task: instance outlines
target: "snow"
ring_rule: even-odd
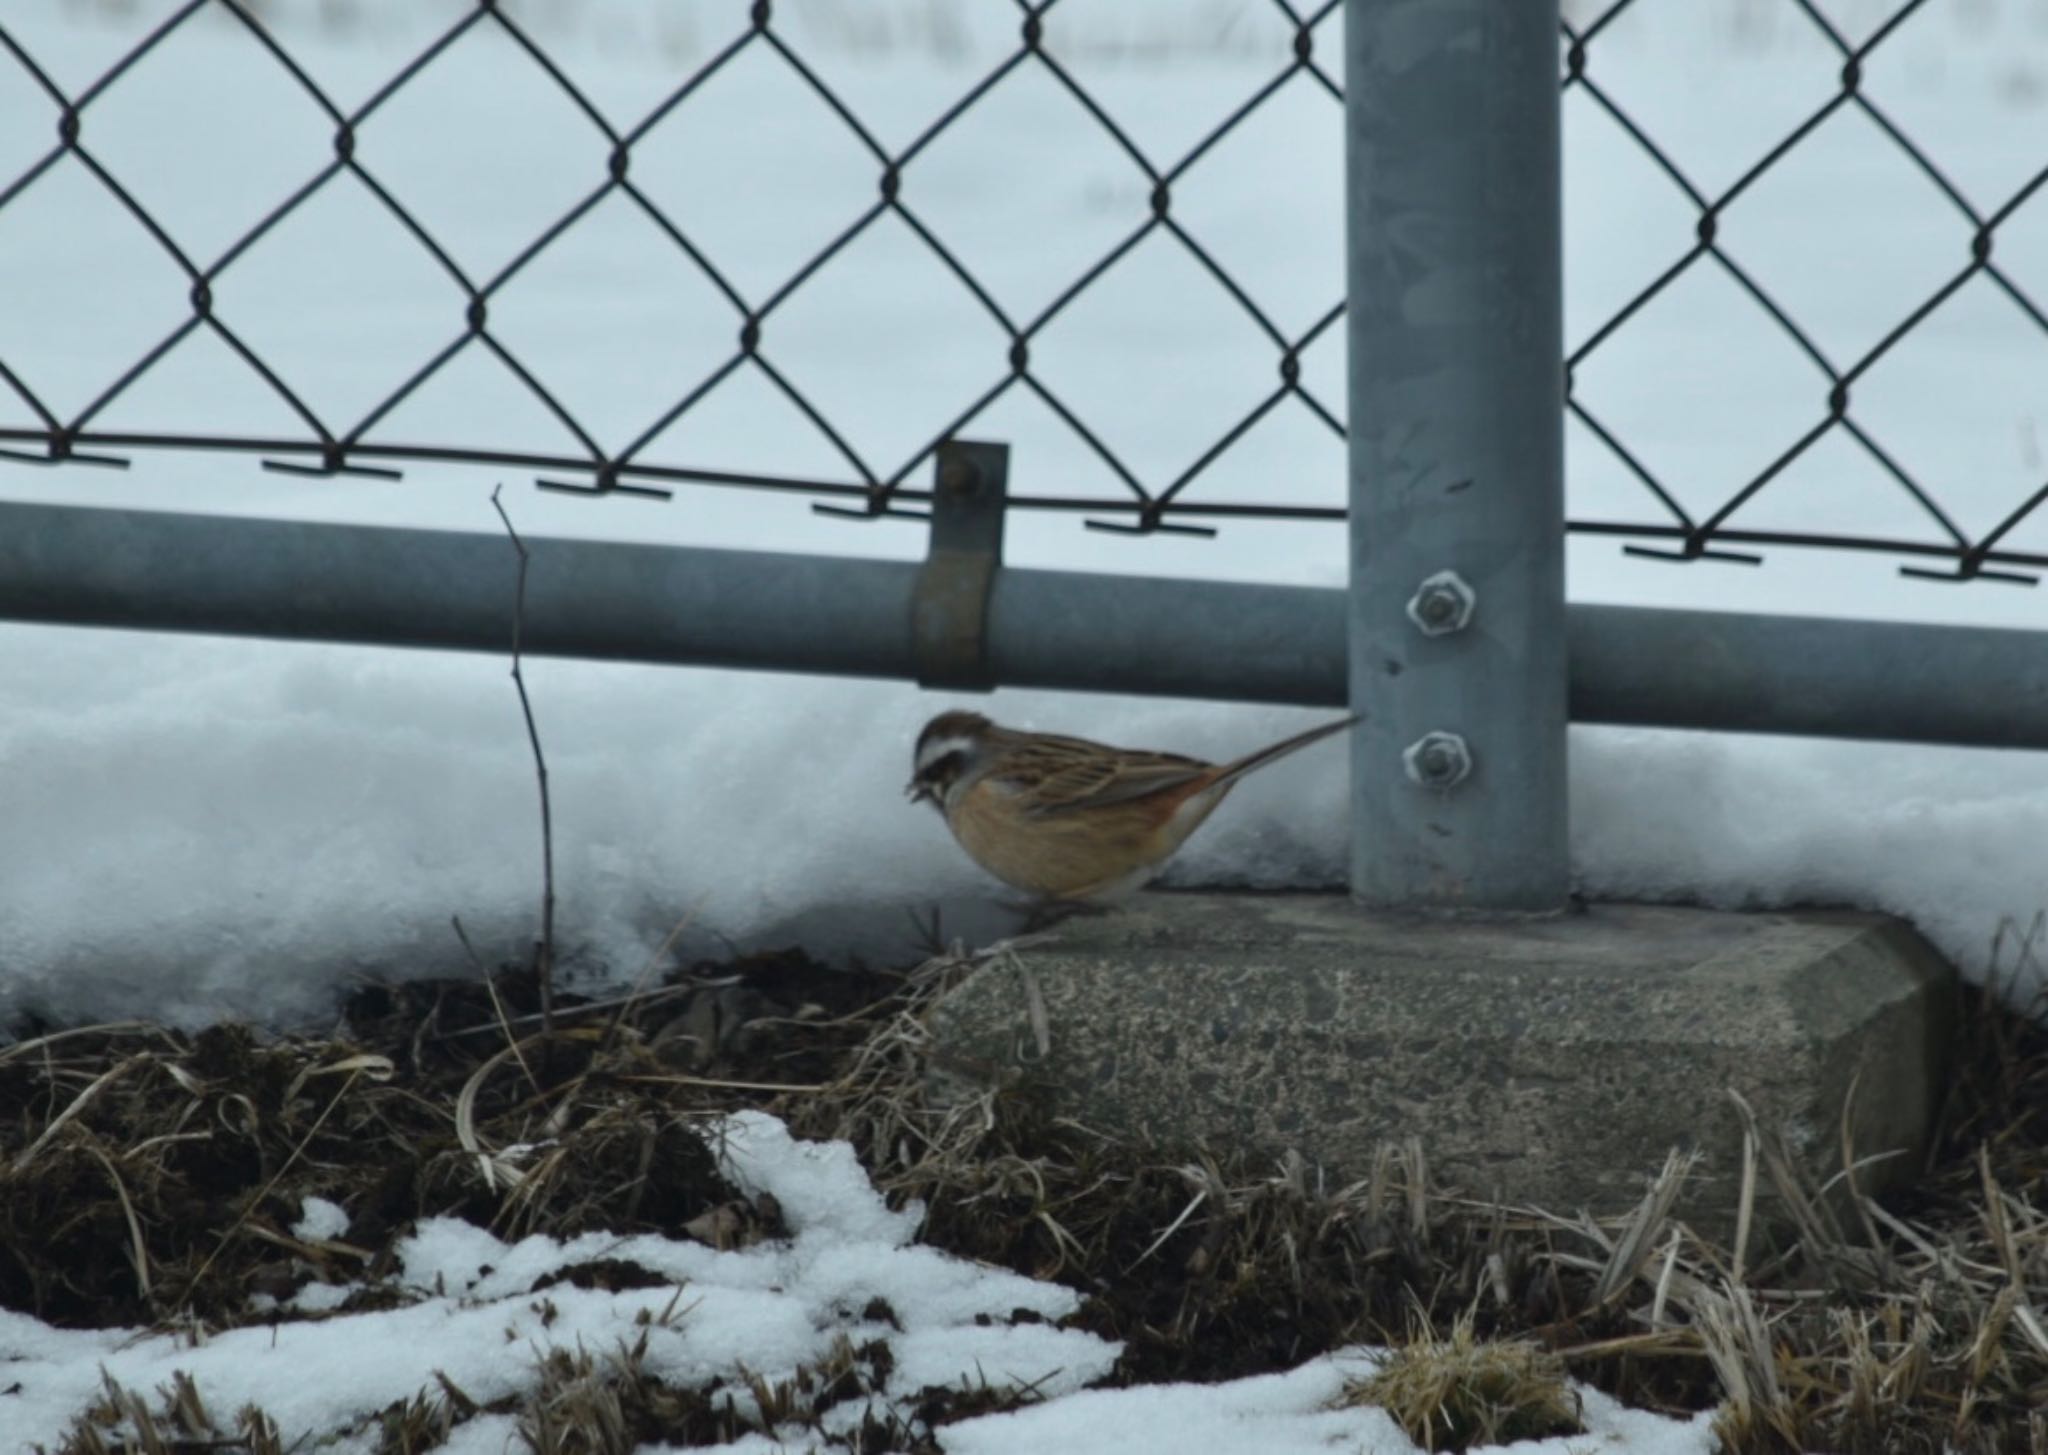
[[[34,1007],[67,1019],[126,1016],[143,1004],[187,1023],[226,1013],[288,1020],[317,1018],[354,973],[460,973],[466,962],[447,920],[457,914],[487,954],[516,954],[535,921],[540,868],[531,765],[504,663],[489,658],[22,629],[5,634],[11,678],[37,687],[0,702],[0,761],[36,765],[11,783],[13,829],[1,829],[0,1017]],[[686,912],[685,954],[721,954],[720,938],[912,955],[906,908],[940,902],[949,930],[1010,923],[987,908],[995,893],[925,809],[905,806],[900,793],[917,727],[951,698],[890,685],[534,660],[526,668],[549,753],[563,941],[575,964],[602,963],[629,980]],[[2001,920],[2028,921],[2044,904],[2034,853],[2048,808],[2048,759],[2027,754],[1585,729],[1573,733],[1573,856],[1582,889],[1614,898],[1681,896],[1721,905],[1845,902],[1907,915],[1965,970],[1982,973]],[[1172,881],[1334,885],[1343,878],[1344,808],[1326,788],[1330,762],[1317,748],[1249,780],[1174,865]],[[991,708],[1002,720],[1223,757],[1321,720],[1308,711],[1002,692]]]
[[[459,1426],[438,1449],[444,1455],[508,1455],[522,1448],[517,1436],[517,1422],[514,1416],[486,1414]],[[777,1450],[774,1444],[765,1440],[754,1449],[770,1452]],[[723,1448],[739,1455],[744,1446],[730,1445]]]
[[[739,1190],[755,1198],[765,1193],[775,1198],[799,1232],[800,1242],[807,1233],[835,1241],[851,1237],[902,1245],[912,1238],[924,1212],[919,1204],[893,1212],[868,1186],[850,1146],[844,1143],[796,1143],[774,1119],[743,1113],[727,1121],[719,1146],[721,1158]]]
[[[1042,1402],[941,1427],[941,1448],[960,1455],[1037,1451],[1343,1450],[1373,1455],[1411,1455],[1415,1448],[1379,1409],[1332,1407],[1349,1379],[1371,1371],[1373,1350],[1341,1350],[1284,1373],[1213,1385],[1087,1390],[1110,1374],[1120,1348],[1084,1330],[1058,1327],[1082,1302],[1076,1291],[948,1256],[911,1242],[916,1213],[889,1213],[844,1144],[799,1143],[771,1116],[743,1111],[706,1132],[728,1178],[777,1196],[792,1236],[733,1251],[654,1236],[528,1237],[511,1244],[456,1218],[427,1219],[402,1241],[393,1286],[410,1300],[398,1308],[233,1329],[194,1343],[182,1335],[133,1330],[69,1331],[0,1309],[1,1455],[57,1446],[71,1419],[112,1379],[145,1396],[183,1371],[216,1413],[254,1404],[276,1419],[283,1444],[368,1450],[379,1411],[450,1382],[485,1405],[531,1389],[550,1349],[601,1356],[645,1338],[644,1370],[672,1384],[696,1388],[754,1373],[773,1383],[828,1355],[836,1337],[886,1341],[895,1360],[883,1398],[905,1420],[927,1387],[1031,1389]],[[1494,1448],[1532,1455],[1608,1447],[1648,1455],[1703,1455],[1713,1447],[1704,1418],[1684,1421],[1623,1409],[1595,1391],[1582,1390],[1587,1432],[1576,1437]],[[547,1280],[557,1272],[600,1258],[637,1264],[670,1282],[616,1293]],[[520,1448],[511,1417],[485,1414],[459,1428],[449,1449],[499,1455]],[[848,1400],[826,1412],[827,1428],[857,1427],[866,1400]],[[789,1448],[753,1435],[715,1449],[748,1453]],[[904,1328],[866,1317],[871,1297],[887,1298]]]
[[[0,625],[0,1025],[18,1017],[319,1020],[354,977],[460,971],[455,915],[490,958],[518,955],[536,923],[540,854],[529,753],[501,659]],[[478,1399],[522,1388],[542,1347],[609,1348],[668,1295],[551,1288],[548,1324],[527,1291],[552,1269],[595,1256],[629,1257],[687,1285],[686,1313],[650,1335],[650,1358],[674,1378],[793,1368],[846,1328],[891,1339],[901,1395],[917,1380],[1046,1381],[1047,1403],[948,1427],[948,1451],[1231,1448],[1407,1450],[1377,1411],[1323,1408],[1357,1350],[1231,1386],[1068,1393],[1107,1371],[1108,1346],[1010,1312],[1063,1316],[1073,1293],[962,1263],[914,1243],[915,1211],[890,1212],[843,1149],[795,1144],[774,1123],[741,1117],[724,1130],[734,1178],[781,1201],[795,1236],[739,1253],[657,1238],[500,1241],[460,1223],[425,1223],[405,1246],[406,1308],[235,1332],[194,1348],[138,1331],[63,1332],[0,1312],[0,1426],[48,1444],[106,1371],[139,1390],[190,1369],[219,1409],[256,1397],[293,1430],[335,1432],[446,1372]],[[902,959],[907,908],[940,904],[949,933],[1006,928],[986,882],[900,789],[916,727],[955,697],[890,684],[536,660],[526,665],[552,774],[562,937],[573,974],[630,980],[679,920],[685,956],[786,941]],[[1990,971],[1999,932],[2048,908],[2038,870],[2048,756],[1580,728],[1572,741],[1574,873],[1584,893],[1744,906],[1846,902],[1908,916],[1972,976]],[[232,456],[141,455],[130,472],[0,467],[0,498],[493,530],[496,483],[523,532],[915,558],[919,528],[832,521],[778,496],[686,489],[670,504],[561,498],[506,472],[410,467],[403,482],[288,480]],[[1721,213],[1721,242],[1844,370],[1966,262],[1974,226],[1852,107]],[[209,12],[84,112],[84,138],[204,263],[331,156],[331,128],[223,11]],[[905,169],[905,197],[1021,320],[1146,216],[1149,186],[1086,113],[1028,65]],[[896,221],[885,219],[767,320],[765,351],[883,475],[1003,374],[1000,331]],[[596,180],[606,144],[498,31],[484,24],[361,128],[360,155],[483,279]],[[1822,417],[1827,381],[1711,264],[1660,297],[1579,369],[1577,394],[1701,512]],[[1155,236],[1033,340],[1033,367],[1150,483],[1171,479],[1273,385],[1273,350],[1179,248]],[[493,298],[492,325],[609,446],[628,440],[731,351],[738,316],[633,210],[612,199]],[[343,178],[221,275],[217,306],[341,429],[456,332],[463,298],[353,182]],[[806,87],[763,51],[711,81],[688,114],[746,123],[661,127],[634,154],[634,172],[757,300],[873,198],[874,162]],[[1712,196],[1839,89],[1840,59],[1791,5],[1639,0],[1593,46],[1592,73]],[[1855,415],[1974,532],[2041,484],[2048,338],[1981,277],[1856,380]],[[104,191],[67,163],[0,211],[0,354],[68,415],[185,315],[177,273]],[[1337,107],[1299,80],[1175,183],[1174,211],[1292,335],[1341,291]],[[1865,67],[1863,87],[1986,215],[2040,167],[2048,9],[1932,0]],[[1225,0],[1067,0],[1048,17],[1050,45],[1149,154],[1171,161],[1285,63],[1291,37],[1270,6]],[[1581,536],[1567,554],[1574,600],[2042,627],[2041,591],[1910,582],[1883,558],[1776,550],[1762,568],[1648,563]],[[777,5],[775,26],[890,147],[903,146],[1015,44],[1010,6]],[[1698,215],[1580,90],[1566,96],[1567,339],[1581,342],[1687,247]],[[611,118],[634,120],[743,26],[744,4],[507,3]],[[1327,756],[1311,751],[1247,782],[1174,866],[1175,883],[1338,883],[1346,831]],[[1344,572],[1339,530],[1233,522],[1216,542],[1094,534],[1063,514],[1010,521],[1015,564],[1334,585]],[[986,706],[1003,721],[1224,757],[1319,720],[1288,709],[1003,691]],[[758,372],[744,368],[648,447],[653,458],[769,473],[848,475],[848,464]],[[266,11],[310,74],[352,108],[464,8],[446,0],[362,0]],[[1865,452],[1834,436],[1743,509],[1735,524],[1939,535]],[[299,432],[225,348],[201,333],[95,423],[108,428]],[[473,348],[375,432],[557,452],[573,445],[506,373]],[[1342,445],[1292,404],[1249,432],[1190,497],[1339,502]],[[85,86],[170,5],[16,0],[5,24],[64,87]],[[1042,403],[1013,390],[968,432],[1012,441],[1019,490],[1119,498],[1117,479]],[[1575,516],[1655,518],[1643,493],[1581,425],[1567,439]],[[1705,1450],[1705,1428],[1623,1411],[1588,1392],[1589,1436],[1519,1449]],[[56,113],[18,67],[0,58],[0,187],[49,147]],[[2000,222],[1995,259],[2034,299],[2048,298],[2048,191]],[[1340,330],[1303,352],[1307,387],[1342,405]],[[447,1448],[498,1455],[512,1426],[483,1416]],[[1856,40],[1891,7],[1847,0],[1827,10]],[[308,1201],[296,1236],[341,1237],[338,1209]],[[859,1323],[873,1297],[890,1301],[902,1332]],[[331,1310],[349,1290],[316,1285],[293,1307]],[[2006,543],[2048,549],[2048,514]],[[1317,58],[1336,66],[1337,19],[1317,30]],[[0,424],[34,422],[0,386]]]
[[[339,1238],[347,1229],[350,1221],[346,1211],[331,1201],[314,1196],[307,1196],[302,1199],[301,1217],[291,1228],[292,1236],[303,1241],[321,1241]]]
[[[1343,1350],[1308,1362],[1291,1371],[1215,1385],[1159,1385],[1087,1392],[1022,1410],[963,1421],[945,1428],[940,1442],[948,1455],[1005,1455],[1018,1450],[1060,1450],[1066,1455],[1181,1455],[1199,1451],[1256,1450],[1273,1455],[1320,1455],[1336,1451],[1404,1455],[1416,1449],[1384,1411],[1373,1407],[1332,1408],[1347,1380],[1363,1377],[1373,1366],[1372,1350]],[[1516,1455],[1588,1455],[1595,1451],[1627,1451],[1631,1455],[1707,1455],[1720,1447],[1706,1417],[1681,1422],[1626,1409],[1596,1391],[1582,1390],[1584,1431],[1578,1434],[1473,1448]]]
[[[753,1372],[773,1382],[827,1356],[837,1335],[888,1340],[899,1354],[887,1397],[909,1403],[928,1385],[1034,1386],[1054,1397],[1105,1377],[1118,1347],[1084,1331],[1013,1319],[1062,1320],[1080,1305],[1074,1290],[958,1260],[911,1242],[918,1213],[890,1214],[843,1144],[801,1144],[765,1114],[743,1111],[707,1135],[728,1177],[776,1193],[793,1236],[734,1252],[648,1235],[621,1238],[592,1233],[566,1242],[537,1235],[509,1244],[468,1223],[448,1218],[426,1219],[400,1243],[394,1285],[412,1300],[398,1309],[232,1329],[194,1346],[183,1337],[130,1330],[67,1332],[0,1310],[0,1359],[9,1387],[0,1397],[4,1455],[58,1443],[68,1422],[101,1388],[102,1373],[145,1395],[182,1370],[195,1380],[209,1409],[227,1412],[253,1402],[277,1420],[285,1445],[354,1433],[377,1412],[447,1379],[483,1404],[529,1389],[548,1349],[612,1351],[647,1336],[646,1370],[692,1388]],[[544,1281],[559,1270],[601,1258],[637,1263],[672,1284],[615,1293]],[[906,1331],[870,1319],[864,1311],[875,1296],[890,1300]],[[510,1426],[495,1422],[463,1437],[495,1452]]]

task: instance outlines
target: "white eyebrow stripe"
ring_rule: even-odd
[[[951,753],[958,752],[964,756],[970,753],[974,745],[970,739],[955,735],[949,735],[932,741],[919,749],[916,762],[916,770],[921,773]]]

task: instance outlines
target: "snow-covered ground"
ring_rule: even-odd
[[[399,1244],[398,1307],[245,1327],[201,1342],[130,1330],[60,1331],[0,1309],[0,1453],[52,1449],[108,1379],[150,1402],[182,1372],[220,1419],[253,1404],[275,1420],[283,1447],[373,1452],[383,1411],[419,1396],[445,1399],[443,1379],[483,1406],[532,1390],[550,1350],[606,1361],[640,1345],[639,1370],[674,1387],[726,1387],[744,1417],[760,1415],[746,1391],[749,1373],[771,1387],[829,1359],[837,1341],[888,1345],[886,1386],[819,1409],[825,1435],[857,1431],[870,1410],[912,1424],[921,1392],[935,1385],[1033,1389],[1041,1403],[946,1424],[938,1434],[943,1450],[972,1455],[1344,1450],[1363,1455],[1408,1455],[1417,1449],[1379,1408],[1336,1406],[1345,1384],[1372,1371],[1372,1350],[1340,1350],[1287,1373],[1213,1385],[1080,1392],[1111,1372],[1119,1347],[1088,1332],[1054,1326],[1081,1303],[1075,1291],[944,1255],[913,1242],[921,1209],[889,1210],[844,1144],[796,1142],[773,1117],[746,1111],[712,1131],[723,1171],[748,1196],[773,1195],[791,1236],[733,1251],[654,1236],[529,1237],[510,1245],[459,1219],[430,1219]],[[1686,1422],[1628,1410],[1584,1389],[1584,1434],[1516,1445],[1517,1455],[1563,1455],[1589,1446],[1653,1455],[1705,1455],[1714,1445],[1704,1417]],[[459,1427],[444,1451],[491,1455],[522,1448],[513,1415],[484,1414]],[[664,1282],[619,1292],[557,1279],[561,1271],[601,1260],[632,1265]],[[794,1424],[719,1447],[728,1455],[764,1455],[813,1448],[818,1436]],[[347,1214],[311,1198],[294,1237],[346,1243]],[[297,1312],[336,1308],[351,1289],[316,1283],[297,1295]]]
[[[531,764],[503,661],[419,653],[0,626],[0,1014],[316,1017],[346,974],[425,972],[459,964],[449,916],[505,954],[530,933],[539,874]],[[989,888],[899,790],[916,725],[948,699],[895,685],[537,660],[527,667],[552,767],[564,937],[580,964],[632,970],[681,915],[702,947],[796,935],[888,951],[904,905],[973,905]],[[1575,870],[1587,893],[1747,904],[1842,901],[1908,914],[1970,971],[1984,971],[1999,924],[2040,912],[2048,757],[1582,729],[1573,740]],[[754,1173],[790,1211],[794,1241],[737,1253],[635,1239],[629,1256],[690,1281],[688,1313],[650,1328],[650,1359],[692,1380],[811,1359],[884,1290],[906,1325],[892,1339],[903,1381],[1049,1376],[1047,1404],[948,1427],[947,1450],[1408,1450],[1380,1413],[1324,1407],[1363,1352],[1224,1387],[1079,1393],[1115,1350],[1041,1325],[979,1327],[976,1312],[1065,1311],[1072,1296],[923,1251],[838,1154],[794,1150],[753,1122]],[[546,1346],[607,1348],[668,1294],[555,1290],[546,1328],[525,1293],[539,1274],[599,1252],[430,1223],[408,1243],[406,1308],[232,1335],[198,1347],[131,1332],[63,1333],[0,1314],[0,1422],[12,1442],[52,1441],[106,1371],[140,1391],[188,1369],[219,1409],[253,1397],[298,1434],[343,1431],[444,1371],[478,1398],[519,1388]],[[1966,259],[1971,228],[1865,119],[1845,111],[1727,211],[1724,244],[1847,364]],[[225,15],[205,15],[83,113],[86,144],[204,261],[326,161],[332,128]],[[523,55],[485,24],[363,128],[360,155],[484,276],[601,175],[603,144]],[[901,226],[885,222],[770,319],[765,350],[884,474],[1003,372],[994,329]],[[456,331],[460,298],[352,182],[331,188],[222,276],[217,305],[341,429]],[[1145,213],[1147,187],[1083,111],[1029,67],[905,173],[905,196],[1014,310],[1027,314]],[[1272,384],[1273,352],[1171,243],[1154,239],[1044,333],[1033,364],[1151,484],[1172,478]],[[608,445],[630,438],[731,348],[733,313],[632,210],[608,202],[494,301],[492,321]],[[1823,409],[1820,378],[1711,267],[1699,269],[1580,370],[1580,395],[1700,509],[1790,443]],[[634,173],[757,295],[870,201],[876,169],[814,96],[760,46],[634,154]],[[1839,63],[1789,3],[1642,0],[1596,43],[1594,73],[1711,194],[1836,89]],[[2048,338],[1980,280],[1856,385],[1857,416],[1975,529],[2042,482]],[[68,162],[0,212],[0,355],[64,413],[80,408],[186,307],[160,251]],[[1863,85],[1988,212],[2048,158],[2048,2],[1933,0],[1867,66]],[[1175,212],[1291,331],[1341,289],[1338,108],[1300,80],[1176,187]],[[1067,0],[1052,13],[1053,46],[1145,148],[1168,161],[1284,63],[1289,30],[1251,0]],[[929,0],[791,1],[775,25],[891,146],[916,133],[1013,44],[1015,11]],[[0,497],[491,529],[491,473],[411,468],[403,482],[287,480],[237,456],[141,457],[129,473],[0,466]],[[1578,538],[1569,555],[1574,599],[2048,625],[2041,591],[1907,583],[1883,560],[1780,552],[1763,568],[1652,565]],[[1577,343],[1686,247],[1696,217],[1582,94],[1567,97],[1568,332]],[[744,4],[506,0],[607,114],[627,124],[744,25]],[[524,531],[915,557],[915,527],[829,522],[775,496],[688,490],[670,504],[562,499],[510,478],[506,495]],[[1014,519],[1010,559],[1093,569],[1329,583],[1342,577],[1343,544],[1328,526],[1231,524],[1218,542],[1095,535],[1067,516]],[[1341,878],[1342,807],[1308,756],[1249,783],[1178,864],[1179,880],[1325,884]],[[445,0],[280,0],[263,8],[288,46],[344,107],[356,105],[460,8]],[[845,460],[746,369],[649,448],[657,459],[747,471],[844,474]],[[1280,709],[999,692],[1004,719],[1221,756],[1313,719]],[[298,432],[242,369],[204,338],[95,421],[104,428]],[[565,436],[475,350],[389,420],[386,435],[560,450]],[[1756,500],[1742,523],[1931,532],[1857,450],[1831,442]],[[1335,504],[1342,496],[1341,445],[1309,412],[1286,406],[1193,488],[1196,495]],[[84,85],[171,8],[170,1],[14,0],[0,22],[65,87]],[[1047,410],[1013,393],[968,432],[1014,442],[1018,490],[1117,495],[1117,483]],[[22,69],[0,54],[0,187],[51,145],[56,113]],[[1588,1395],[1589,1435],[1518,1450],[1706,1451],[1706,1429],[1630,1415]],[[1655,518],[1618,466],[1576,425],[1569,440],[1574,514]],[[2001,225],[1997,258],[2037,299],[2048,298],[2048,192]],[[1309,387],[1342,407],[1341,330],[1304,356]],[[1891,7],[1845,0],[1825,8],[1860,37]],[[499,1454],[511,1430],[481,1419],[451,1448]],[[1336,18],[1318,31],[1318,55],[1337,66]],[[3,387],[0,421],[33,422]],[[2010,539],[2048,547],[2048,520]]]

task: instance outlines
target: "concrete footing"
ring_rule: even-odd
[[[1602,905],[1556,919],[1476,922],[1408,919],[1364,912],[1342,896],[1154,893],[1112,912],[1063,922],[1049,941],[979,971],[932,1012],[934,1077],[954,1085],[1029,1082],[1083,1124],[1174,1149],[1200,1145],[1273,1163],[1292,1147],[1338,1182],[1366,1171],[1381,1143],[1419,1137],[1434,1175],[1473,1194],[1565,1212],[1615,1213],[1633,1203],[1672,1147],[1698,1150],[1702,1169],[1682,1207],[1711,1224],[1734,1212],[1743,1136],[1733,1088],[1819,1181],[1841,1170],[1844,1118],[1855,1154],[1898,1153],[1857,1175],[1864,1190],[1914,1174],[1938,1104],[1954,996],[1954,972],[1907,926],[1882,916],[1850,913],[1737,914],[1671,907]]]

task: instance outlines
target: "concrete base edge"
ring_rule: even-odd
[[[1856,1159],[1887,1153],[1856,1176],[1866,1193],[1916,1173],[1938,1108],[1955,996],[1955,973],[1909,926],[1879,915],[1834,912],[1743,914],[1658,906],[1600,905],[1561,918],[1504,922],[1401,918],[1365,912],[1341,896],[1155,893],[1111,913],[1062,923],[1047,942],[983,969],[931,1013],[935,1079],[955,1091],[1027,1080],[1066,1114],[1103,1131],[1168,1148],[1201,1146],[1271,1166],[1291,1149],[1323,1168],[1331,1186],[1368,1170],[1380,1145],[1419,1137],[1434,1175],[1472,1195],[1564,1213],[1624,1211],[1675,1146],[1701,1156],[1683,1211],[1708,1225],[1732,1222],[1743,1156],[1737,1091],[1816,1183],[1842,1170],[1844,1133]]]

